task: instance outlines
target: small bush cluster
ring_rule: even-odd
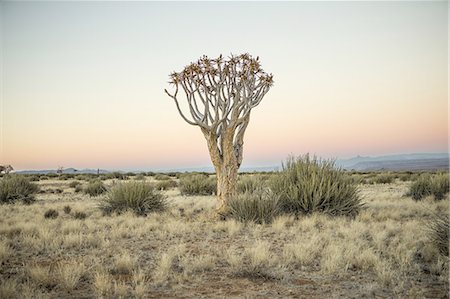
[[[98,180],[96,180],[88,183],[88,184],[83,190],[84,193],[87,194],[92,197],[101,195],[102,194],[107,191],[107,189],[103,182]]]
[[[278,197],[269,190],[265,190],[259,187],[259,189],[239,195],[229,201],[229,213],[232,218],[242,222],[252,222],[260,224],[265,223],[271,223],[274,218],[280,213],[280,209]]]
[[[414,181],[411,185],[407,194],[407,195],[412,197],[415,200],[419,200],[425,197],[433,195],[436,200],[442,200],[448,194],[449,190],[449,177],[448,173],[441,173],[439,174],[423,174]]]
[[[163,211],[167,205],[165,196],[155,189],[153,185],[143,182],[134,182],[122,183],[114,186],[108,193],[105,199],[102,201],[101,208],[105,214],[111,214],[112,212],[121,213],[127,211],[132,211],[138,215],[146,215],[151,212]]]
[[[215,179],[206,175],[198,174],[191,175],[185,175],[180,178],[179,188],[182,195],[211,195],[217,193],[217,184]]]
[[[19,175],[10,175],[4,177],[0,182],[0,203],[13,203],[19,201],[21,201],[28,204],[34,201],[34,195],[39,191],[39,187],[35,184],[29,181],[26,177]]]
[[[331,215],[339,215],[354,216],[359,212],[362,206],[361,199],[358,192],[357,186],[344,171],[335,167],[334,161],[322,160],[307,155],[296,158],[288,158],[281,172],[271,180],[271,188],[280,199],[281,208],[285,213],[302,214],[309,214],[315,212],[320,212]]]
[[[87,218],[87,214],[85,212],[79,211],[75,211],[73,214],[73,216],[75,219],[82,220],[86,218]]]
[[[54,209],[51,209],[47,210],[44,214],[44,218],[49,219],[54,219],[58,217],[59,213]]]

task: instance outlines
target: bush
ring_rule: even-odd
[[[77,193],[84,191],[83,190],[83,189],[81,185],[77,185],[79,186],[76,186],[74,190],[76,194]]]
[[[65,214],[70,214],[71,210],[71,207],[67,205],[65,206],[64,206],[63,210]]]
[[[281,172],[271,180],[271,188],[280,198],[280,204],[283,211],[288,213],[299,214],[309,214],[315,212],[320,212],[331,215],[342,215],[355,216],[360,210],[362,205],[357,186],[343,170],[335,168],[334,161],[322,160],[307,155],[296,158],[288,158]]]
[[[59,213],[54,209],[50,209],[48,210],[44,213],[44,217],[47,219],[54,219],[58,217]]]
[[[155,184],[155,188],[159,190],[166,190],[177,187],[178,186],[177,182],[171,179],[166,180],[159,181]]]
[[[166,207],[166,199],[164,195],[158,191],[150,184],[143,182],[133,182],[119,184],[112,188],[108,193],[106,199],[103,200],[101,207],[105,214],[109,214],[113,212],[121,213],[128,210],[132,211],[138,215],[146,215],[150,212],[157,211],[163,211]]]
[[[280,209],[278,197],[274,195],[271,191],[260,188],[254,191],[238,195],[229,202],[229,213],[232,218],[242,222],[254,222],[259,224],[266,223],[271,223],[274,217],[280,213]]]
[[[156,174],[154,177],[155,180],[167,180],[171,178],[167,175],[163,174]]]
[[[72,181],[71,183],[70,181],[69,187],[71,188],[75,188],[80,185],[81,185],[81,182],[77,181]]]
[[[84,212],[80,211],[76,211],[73,215],[74,218],[77,219],[82,220],[86,218],[87,218],[87,214]]]
[[[180,178],[179,188],[182,195],[211,195],[217,193],[217,184],[215,179],[206,175],[198,174],[191,175],[185,175]]]
[[[101,181],[97,180],[89,182],[89,184],[85,187],[86,188],[82,191],[86,194],[90,195],[91,197],[100,195],[107,191],[106,187]]]
[[[8,175],[3,178],[0,182],[0,203],[13,203],[19,201],[21,201],[28,204],[34,201],[34,195],[39,191],[39,187],[35,184],[30,182],[28,179],[23,176],[17,175]]]
[[[449,223],[449,214],[443,214],[441,215],[435,214],[428,227],[430,232],[430,239],[432,243],[444,257],[449,257],[449,232],[450,228]]]
[[[253,192],[258,189],[263,187],[263,182],[262,178],[258,175],[240,175],[238,180],[237,189],[238,193],[249,193]]]
[[[423,174],[417,178],[417,180],[412,183],[407,194],[407,195],[412,197],[415,200],[419,200],[425,197],[433,195],[436,200],[442,200],[449,191],[449,180],[448,173],[430,175],[432,174]]]
[[[119,172],[111,172],[113,173],[109,173],[105,175],[105,179],[111,179],[126,180],[127,178],[128,177],[124,174]]]

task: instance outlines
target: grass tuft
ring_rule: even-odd
[[[120,213],[127,211],[132,211],[137,215],[144,216],[151,212],[163,211],[167,205],[165,196],[150,184],[143,182],[132,181],[130,182],[118,184],[109,191],[106,198],[102,201],[101,208],[107,215],[113,212]]]

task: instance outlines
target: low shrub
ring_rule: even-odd
[[[154,179],[157,180],[167,180],[171,178],[168,175],[164,174],[156,174],[155,176],[154,174]]]
[[[281,172],[271,180],[270,186],[274,193],[279,196],[281,208],[285,213],[302,214],[309,214],[315,212],[320,212],[331,215],[338,215],[355,216],[360,210],[362,205],[357,186],[342,169],[336,168],[333,160],[323,160],[305,155],[297,158],[291,157],[283,164]]]
[[[97,180],[87,183],[89,184],[83,189],[83,191],[86,195],[87,194],[92,197],[100,195],[107,191],[107,189],[105,185],[101,181]]]
[[[58,217],[59,213],[54,209],[51,209],[47,210],[44,214],[44,218],[49,219],[54,219]]]
[[[65,214],[70,214],[71,212],[71,207],[67,205],[65,206],[64,206],[63,210]]]
[[[242,222],[254,222],[259,224],[266,223],[271,223],[274,217],[278,215],[280,212],[279,200],[277,196],[273,194],[270,190],[265,190],[260,188],[255,191],[237,195],[237,196],[229,201],[229,213],[232,218]]]
[[[87,218],[87,214],[84,212],[81,211],[77,211],[73,213],[73,217],[76,219],[82,220],[86,218]]]
[[[21,201],[28,204],[34,201],[34,196],[39,190],[39,186],[31,182],[23,176],[19,175],[9,175],[2,178],[0,182],[0,203],[13,203],[19,201]]]
[[[74,190],[76,194],[77,193],[84,191],[83,190],[82,186],[81,185],[77,185]]]
[[[179,188],[182,195],[211,195],[217,193],[217,184],[215,178],[200,174],[192,174],[190,175],[185,175],[180,178]]]
[[[159,190],[166,190],[177,187],[178,185],[178,184],[175,180],[170,179],[166,180],[159,181],[155,184],[155,188]]]
[[[155,189],[153,185],[143,182],[136,182],[131,182],[118,184],[111,189],[101,204],[101,208],[105,214],[109,214],[113,212],[120,213],[127,211],[132,211],[138,215],[146,215],[151,212],[158,211],[163,211],[166,207],[166,197],[160,192]]]
[[[75,180],[75,181],[70,182],[69,185],[70,188],[75,188],[80,185],[81,185],[81,182]]]
[[[418,177],[411,185],[407,194],[407,195],[412,197],[415,200],[419,200],[425,197],[433,195],[436,200],[440,200],[444,198],[449,191],[449,178],[448,173],[441,173],[439,174],[423,174]]]
[[[124,174],[120,172],[115,171],[117,172],[115,172],[109,173],[104,176],[106,180],[107,179],[112,179],[125,180],[127,179],[127,175]]]
[[[389,184],[393,183],[395,178],[392,174],[388,173],[382,173],[373,178],[373,183],[378,184]]]

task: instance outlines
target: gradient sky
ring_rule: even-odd
[[[447,2],[431,2],[171,2],[0,2],[2,66],[1,95],[1,136],[0,163],[12,164],[16,169],[31,169],[63,167],[121,169],[150,169],[206,166],[210,165],[206,143],[199,129],[185,123],[177,113],[174,103],[164,93],[170,71],[179,70],[205,53],[210,57],[248,52],[259,56],[264,70],[274,74],[275,83],[260,105],[254,109],[245,139],[244,166],[276,165],[289,154],[315,153],[325,157],[348,157],[356,155],[380,155],[393,153],[446,152],[448,148],[447,61]]]

